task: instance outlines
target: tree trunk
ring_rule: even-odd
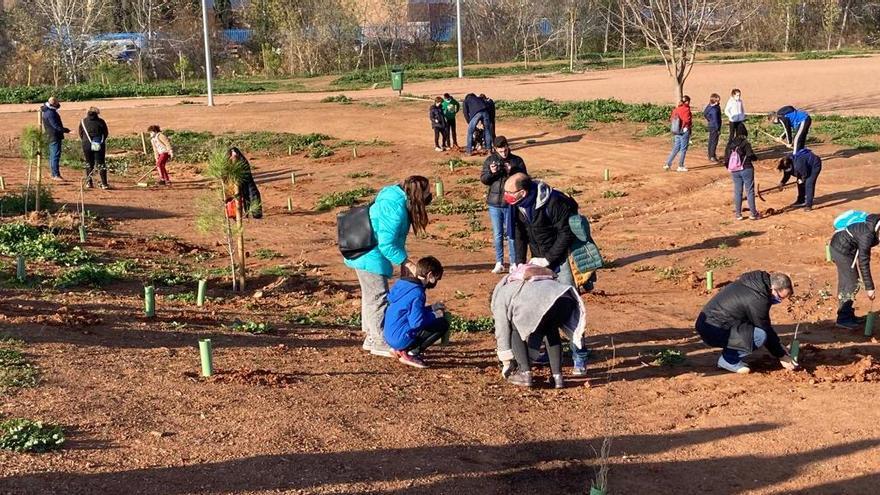
[[[570,12],[570,29],[569,52],[569,68],[570,72],[574,72],[575,52],[575,11],[573,7]]]
[[[41,188],[41,156],[42,155],[38,154],[36,163],[35,190],[35,212],[39,213],[41,206],[40,202]]]
[[[621,33],[622,42],[621,40],[622,62],[622,68],[626,69],[626,16],[625,7],[622,1],[620,4],[621,26]]]
[[[243,210],[243,204],[238,186],[235,187],[235,207],[236,215],[235,219],[236,225],[236,249],[238,256],[238,273],[235,275],[238,279],[238,291],[242,293],[245,289],[245,265],[246,255],[244,247]]]
[[[786,16],[785,36],[783,52],[788,53],[789,51],[790,36],[791,24],[791,5],[787,3],[785,12]]]
[[[221,180],[220,184],[219,193],[221,201],[223,218],[227,243],[227,250],[230,260],[230,274],[232,282],[232,288],[233,292],[237,292],[238,288],[237,271],[235,255],[233,248],[233,235],[228,216],[226,204],[225,189],[224,185]]]
[[[604,35],[603,54],[607,54],[608,50],[609,38],[609,34],[611,22],[611,4],[609,1],[608,8],[606,14],[606,21]]]
[[[842,46],[848,18],[849,2],[847,2],[844,7],[844,11],[841,26],[836,49],[840,50]]]

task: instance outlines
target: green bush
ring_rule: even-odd
[[[274,329],[269,323],[249,321],[244,322],[240,321],[235,321],[230,327],[230,329],[237,332],[241,332],[253,334],[266,334],[272,332]]]
[[[106,98],[132,97],[179,96],[195,96],[206,94],[207,90],[204,82],[195,83],[183,89],[177,81],[161,81],[141,84],[132,82],[111,85],[107,86],[93,83],[70,85],[58,88],[49,85],[39,86],[32,86],[0,87],[0,103],[38,103],[45,102],[49,97],[54,95],[63,101],[82,101]],[[216,80],[213,88],[215,93],[246,93],[270,91],[278,89],[278,85],[266,82],[253,82],[233,80]]]
[[[445,200],[434,201],[428,208],[428,211],[433,214],[447,215],[462,214],[471,214],[482,211],[487,209],[485,202],[471,199],[467,199],[456,202]]]
[[[65,288],[79,286],[101,287],[112,282],[119,280],[126,276],[131,266],[131,262],[124,260],[120,260],[108,265],[101,263],[86,262],[63,272],[60,276],[55,279],[54,284],[55,288]]]
[[[374,189],[366,187],[356,189],[342,192],[334,192],[321,196],[316,203],[315,210],[322,212],[332,210],[333,208],[345,206],[352,206],[357,203],[360,199],[375,193]]]
[[[627,104],[615,99],[603,99],[569,102],[555,102],[542,98],[532,100],[522,101],[498,101],[497,108],[509,115],[520,117],[536,117],[552,121],[566,121],[571,129],[583,129],[588,127],[591,123],[598,122],[606,123],[618,121],[623,121],[645,123],[665,123],[673,107],[646,103],[638,104]]]
[[[464,332],[469,333],[494,331],[494,320],[490,317],[481,317],[473,319],[464,318],[453,314],[446,314],[450,324],[450,330],[454,332]]]
[[[35,199],[36,189],[33,185],[27,193],[27,186],[23,186],[17,191],[10,191],[0,197],[0,216],[20,215],[24,213],[25,209],[25,200],[27,194],[27,206],[28,211],[33,211],[35,206]],[[57,205],[52,195],[51,188],[46,185],[42,185],[40,189],[40,202],[41,210],[45,210],[52,211],[56,209]]]
[[[65,441],[65,437],[62,428],[57,425],[46,424],[26,419],[19,418],[5,421],[0,424],[0,448],[18,452],[43,452],[61,448]]]
[[[68,266],[84,263],[92,259],[92,255],[77,246],[73,246],[61,241],[51,232],[44,232],[36,227],[19,222],[0,225],[0,254],[8,256],[15,256],[22,255],[31,260],[49,261]]]

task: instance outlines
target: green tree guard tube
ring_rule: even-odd
[[[16,261],[16,277],[20,282],[24,281],[26,277],[25,264],[25,260],[24,256],[18,255]]]
[[[444,185],[442,181],[438,180],[435,184],[435,196],[436,196],[438,200],[443,198],[445,190],[444,189]]]
[[[791,344],[789,353],[792,360],[797,361],[799,356],[799,348],[800,348],[798,339],[793,339],[792,343]]]
[[[207,280],[202,279],[198,281],[197,304],[198,308],[204,306],[206,296],[206,292]]]
[[[80,225],[79,228],[80,242],[85,244],[86,240],[86,229],[84,225]]]
[[[706,284],[707,290],[713,290],[714,288],[714,274],[712,270],[706,272]]]
[[[144,288],[145,298],[145,317],[151,318],[155,316],[155,290],[153,286],[148,286]]]
[[[201,361],[201,366],[202,376],[209,377],[213,375],[212,350],[212,344],[210,339],[199,339],[199,345]]]
[[[868,313],[866,317],[864,334],[867,338],[873,335],[873,330],[876,314],[877,313],[872,311]]]

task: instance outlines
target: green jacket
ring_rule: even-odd
[[[445,98],[442,103],[442,110],[446,119],[449,120],[454,120],[456,115],[460,110],[460,105],[458,101],[453,98],[451,98],[448,102]]]

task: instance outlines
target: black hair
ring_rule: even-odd
[[[504,136],[497,136],[494,141],[493,144],[496,149],[506,148],[508,146],[508,142],[506,137]]]
[[[444,269],[440,261],[436,258],[432,256],[427,256],[418,260],[417,264],[416,275],[419,277],[426,277],[428,273],[434,274],[437,279],[443,278],[442,277]]]
[[[533,180],[528,174],[523,174],[515,179],[514,184],[518,190],[527,190],[525,191],[531,190],[533,184]]]

